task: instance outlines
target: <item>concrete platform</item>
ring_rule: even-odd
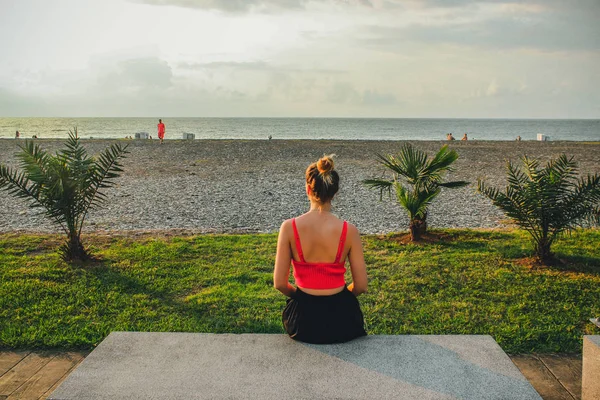
[[[584,337],[583,342],[583,360],[582,383],[582,400],[600,400],[600,335],[593,336],[589,335]]]
[[[453,335],[440,336],[370,336],[340,345],[310,345],[294,342],[285,335],[112,332],[48,398],[53,400],[85,399],[332,399],[542,399],[490,336]]]

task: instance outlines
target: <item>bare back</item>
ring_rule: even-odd
[[[296,218],[296,224],[300,238],[304,258],[306,262],[313,263],[333,263],[335,260],[343,227],[343,221],[331,214],[307,213]],[[299,261],[298,251],[293,240],[290,244],[292,247],[294,260]],[[339,261],[345,261],[349,248],[346,244]]]
[[[344,222],[328,212],[316,212],[312,211],[294,219],[299,236],[304,260],[307,263],[334,263],[340,243]],[[295,241],[292,220],[287,220],[282,224],[278,238],[277,251],[274,272],[274,286],[288,296],[293,292],[293,287],[288,283],[291,260],[297,262],[301,261]],[[344,263],[348,260],[350,264],[350,269],[352,276],[352,281],[347,288],[356,296],[367,291],[367,275],[360,235],[356,227],[348,222],[345,242],[339,260]],[[305,292],[312,295],[320,296],[336,294],[343,290],[345,286],[329,289],[311,289],[298,286]]]
[[[334,263],[340,242],[344,222],[330,213],[309,212],[296,218],[296,225],[300,239],[304,260],[309,263]],[[344,247],[341,252],[340,262],[350,261],[350,265],[353,281],[350,287],[354,287],[356,281],[360,282],[360,286],[366,288],[366,273],[362,246],[358,232],[353,225],[348,224],[348,232]],[[340,292],[345,286],[331,289],[317,289],[301,288],[304,292],[314,295],[331,295]],[[291,251],[291,256],[295,261],[300,261],[300,259],[293,235],[288,235],[288,240]]]

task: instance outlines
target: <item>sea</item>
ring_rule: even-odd
[[[600,119],[429,119],[405,118],[397,119],[345,118],[163,118],[166,128],[166,139],[181,139],[185,133],[194,133],[196,139],[248,139],[263,140],[270,137],[274,139],[313,139],[356,140],[444,140],[449,132],[459,141],[466,132],[469,140],[492,140],[511,141],[520,136],[522,140],[537,140],[538,134],[542,134],[552,141],[600,141]],[[158,118],[24,118],[0,117],[0,138],[14,138],[17,129],[23,138],[67,138],[69,130],[77,129],[79,137],[97,139],[135,137],[136,132],[145,132],[156,138]]]

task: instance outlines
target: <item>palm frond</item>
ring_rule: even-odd
[[[427,154],[407,143],[402,146],[397,159],[397,164],[401,166],[401,169],[405,172],[403,176],[412,184],[418,183],[422,176],[427,164]]]
[[[64,220],[60,214],[56,212],[51,202],[45,197],[43,192],[38,184],[31,181],[25,172],[12,169],[4,165],[0,165],[0,189],[7,190],[9,194],[18,198],[26,199],[31,201],[31,207],[41,207],[45,209],[45,214],[66,232],[66,228],[64,224]]]
[[[369,187],[374,189],[378,189],[380,192],[380,201],[382,200],[384,192],[387,191],[391,199],[391,190],[393,186],[393,181],[391,181],[380,179],[367,179],[362,181],[362,183]]]
[[[427,162],[422,174],[425,177],[429,176],[429,179],[435,181],[441,181],[441,177],[443,172],[447,172],[453,171],[452,164],[459,158],[458,153],[454,150],[449,150],[447,145],[444,145],[438,152],[431,161]]]
[[[440,192],[439,188],[431,188],[428,190],[419,191],[415,192],[408,189],[401,185],[401,184],[397,182],[395,183],[397,199],[400,205],[406,209],[409,215],[409,220],[423,219],[427,213],[427,209],[431,203]]]
[[[105,203],[106,198],[100,191],[100,189],[113,187],[115,185],[114,178],[119,177],[119,172],[123,171],[120,159],[123,159],[128,152],[127,145],[123,147],[119,144],[113,144],[98,156],[91,173],[89,177],[90,184],[85,188],[83,208],[81,211],[81,220],[78,227],[78,232],[81,232],[87,213],[91,207],[101,207]]]
[[[404,168],[404,167],[395,156],[390,154],[386,155],[377,154],[377,158],[379,159],[379,163],[388,170],[392,172],[396,176],[402,176],[406,177],[408,173]]]
[[[9,194],[20,198],[30,198],[39,205],[38,194],[33,185],[32,185],[25,172],[15,170],[4,165],[0,165],[0,189],[4,189],[8,191]]]

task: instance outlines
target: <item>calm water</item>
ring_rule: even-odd
[[[164,118],[167,139],[180,139],[183,133],[194,133],[197,138],[226,139],[266,139],[270,134],[275,139],[333,139],[386,140],[444,140],[446,133],[452,132],[458,141],[466,132],[470,139],[485,140],[513,140],[519,135],[524,140],[535,140],[539,132],[549,136],[551,140],[590,141],[600,141],[600,120],[509,120],[487,119],[399,119],[325,118]],[[81,138],[123,138],[127,136],[134,136],[136,132],[147,132],[156,139],[157,118],[0,118],[0,138],[13,138],[17,129],[26,138],[36,135],[41,138],[66,138],[69,129],[77,126]]]

